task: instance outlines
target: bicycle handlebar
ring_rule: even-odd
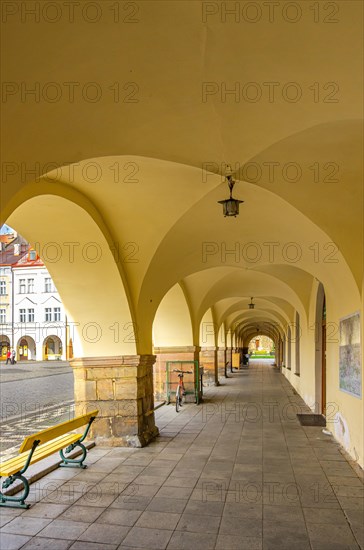
[[[176,369],[173,369],[173,372],[176,372],[184,374],[191,374],[194,372],[190,371],[184,371]]]

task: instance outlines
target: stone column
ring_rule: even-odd
[[[158,435],[158,429],[155,425],[153,389],[153,365],[155,361],[155,355],[133,355],[129,356],[118,356],[75,358],[69,362],[74,370],[76,415],[80,415],[95,409],[99,409],[99,415],[92,425],[90,435],[95,439],[97,444],[111,446],[143,447]]]
[[[232,362],[232,349],[231,347],[227,347],[226,350],[226,360],[229,364],[228,365],[228,371],[229,373],[231,368]]]
[[[217,347],[202,347],[200,353],[200,363],[204,368],[204,383],[207,387],[213,385],[218,386],[219,384],[218,378],[217,355]]]
[[[219,380],[222,378],[227,378],[227,374],[225,366],[227,361],[226,356],[226,348],[220,347],[217,351],[218,374],[218,378]]]
[[[154,368],[154,381],[155,401],[161,401],[167,399],[167,376],[166,369],[168,361],[199,361],[199,348],[194,346],[182,346],[180,347],[158,347],[153,349],[156,356],[156,362]],[[186,395],[186,401],[194,401],[194,395]],[[189,378],[186,374],[184,381],[186,386]],[[187,365],[183,370],[190,370]],[[193,380],[194,385],[196,383],[195,376]],[[200,392],[199,399],[201,399],[201,390]],[[179,368],[177,364],[175,368]]]

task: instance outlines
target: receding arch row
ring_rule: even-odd
[[[191,182],[197,190],[187,202],[174,204],[170,214],[160,227],[147,232],[133,229],[132,214],[127,215],[116,195],[140,205],[142,194],[141,189],[118,188],[107,180],[103,189],[78,180],[61,182],[45,178],[40,182],[31,184],[15,197],[12,203],[13,212],[7,221],[33,242],[40,243],[41,248],[51,240],[62,246],[67,243],[63,255],[70,255],[70,244],[77,242],[73,251],[77,252],[90,242],[96,242],[102,252],[102,262],[93,262],[82,256],[77,269],[79,283],[73,278],[73,289],[66,272],[70,262],[63,257],[57,262],[44,260],[57,285],[70,316],[81,328],[78,332],[80,353],[103,354],[107,348],[123,353],[149,353],[152,348],[152,324],[160,303],[170,288],[178,282],[183,288],[192,320],[193,340],[197,340],[200,322],[206,311],[221,300],[243,296],[272,296],[290,316],[290,307],[299,312],[302,325],[307,323],[313,274],[320,275],[328,296],[336,297],[334,289],[339,271],[349,281],[345,289],[350,296],[355,296],[355,283],[343,258],[335,265],[305,261],[296,265],[264,264],[247,269],[230,260],[221,265],[221,256],[213,254],[212,263],[203,261],[201,245],[209,239],[221,246],[222,236],[227,244],[231,239],[231,230],[248,229],[247,240],[252,238],[251,228],[259,232],[260,225],[249,218],[257,215],[253,205],[259,203],[259,194],[267,201],[269,196],[272,212],[275,203],[286,211],[288,220],[297,215],[301,221],[300,236],[305,232],[319,244],[325,240],[324,232],[271,192],[243,182],[238,183],[251,205],[240,220],[226,220],[216,214],[215,191],[219,193],[223,188],[218,179],[203,188],[197,184],[199,173],[197,169],[175,164],[136,157],[145,172],[143,181],[155,196],[175,176]],[[98,309],[97,318],[89,306],[93,301],[90,297],[92,284],[97,289],[97,282],[106,272],[109,282],[102,298],[105,307]],[[196,209],[201,209],[202,199],[206,209],[201,212],[201,221],[198,225],[191,223]],[[81,329],[93,322],[95,335],[90,336]],[[276,224],[272,227],[279,232],[272,239],[284,234],[287,229]],[[270,226],[271,213],[263,209],[262,215],[267,215],[266,224]],[[191,239],[185,238],[191,228],[197,234]],[[217,222],[212,226],[207,222],[213,215]],[[204,227],[209,227],[208,238],[204,233]],[[164,174],[162,183],[158,184],[162,170]],[[312,270],[310,276],[302,267]],[[96,159],[105,163],[111,159]],[[263,236],[255,241],[263,243]],[[96,266],[102,263],[102,268],[98,271]],[[77,287],[83,291],[74,294]],[[222,319],[213,319],[219,324]],[[177,250],[179,257],[173,256]]]

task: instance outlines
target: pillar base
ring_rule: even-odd
[[[202,347],[200,353],[200,363],[204,368],[204,374],[203,381],[205,386],[219,386],[217,362],[217,348],[213,347]]]
[[[226,363],[227,359],[226,358],[226,348],[222,347],[219,347],[217,351],[218,374],[219,380],[222,378],[227,378]]]
[[[155,361],[155,355],[123,356],[79,358],[70,360],[71,366],[74,370],[75,384],[75,416],[80,415],[95,409],[99,410],[98,416],[91,427],[90,434],[97,444],[104,446],[116,446],[139,447],[145,446],[159,434],[158,429],[155,425],[153,389],[153,365]]]

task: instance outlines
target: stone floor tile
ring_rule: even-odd
[[[18,550],[21,548],[29,541],[30,537],[28,536],[14,534],[2,533],[1,536],[1,550]]]
[[[155,496],[158,491],[159,491],[160,487],[155,485],[143,485],[137,484],[134,482],[125,488],[118,496],[118,498],[132,498],[136,496],[143,497],[143,496],[147,497],[151,497]]]
[[[262,537],[243,537],[232,535],[218,535],[217,541],[215,546],[216,550],[262,550]]]
[[[272,521],[284,523],[290,522],[304,523],[304,518],[301,507],[290,506],[268,505],[263,505],[263,517],[264,521]]]
[[[70,550],[115,550],[119,547],[118,546],[117,544],[104,544],[99,542],[95,543],[87,541],[85,541],[77,540],[70,548]]]
[[[125,537],[130,529],[129,526],[116,525],[106,524],[94,523],[87,528],[78,538],[83,541],[87,541],[96,543],[109,544],[119,545]]]
[[[360,550],[360,547],[356,544],[350,545],[337,543],[333,542],[325,543],[321,542],[311,541],[311,546],[312,550]]]
[[[204,516],[200,516],[196,514],[189,514],[184,512],[176,528],[177,531],[200,532],[216,534],[218,533],[221,518],[216,516],[206,515]]]
[[[136,522],[142,513],[142,511],[138,510],[127,510],[116,508],[109,508],[100,515],[96,521],[96,523],[109,524],[113,524],[127,526],[133,526]]]
[[[330,524],[347,524],[347,520],[344,513],[341,509],[319,508],[303,508],[304,517],[307,523]]]
[[[38,533],[38,537],[42,537],[58,539],[73,540],[77,539],[87,528],[89,524],[82,522],[77,522],[66,520],[60,520],[56,519],[51,522],[48,526]]]
[[[335,487],[344,486],[349,486],[362,487],[363,485],[363,481],[358,478],[360,477],[352,477],[346,476],[346,477],[334,475],[327,474],[327,478],[330,483]]]
[[[186,506],[188,501],[184,499],[167,499],[156,497],[151,500],[146,509],[149,511],[163,512],[178,513],[182,513]]]
[[[74,505],[77,501],[77,505],[81,506],[100,507],[107,507],[115,500],[116,496],[115,494],[88,493],[75,500]]]
[[[104,511],[104,507],[82,506],[75,504],[68,508],[63,514],[58,517],[58,519],[63,520],[67,520],[79,522],[93,523],[100,515]]]
[[[22,550],[68,550],[72,544],[72,541],[68,540],[54,539],[39,537],[33,537],[22,548]]]
[[[307,534],[306,527],[304,523],[297,524],[296,522],[292,521],[284,523],[278,523],[274,521],[263,521],[263,549],[276,550],[274,549],[290,550],[295,549],[310,550],[310,542]]]
[[[152,497],[133,495],[120,495],[111,503],[110,508],[116,508],[132,510],[138,510],[143,511],[148,505],[152,501]]]
[[[166,479],[167,476],[159,476],[145,475],[144,472],[143,473],[139,475],[134,479],[133,483],[141,485],[152,485],[157,487],[161,487],[164,483]]]
[[[163,485],[163,486],[180,487],[181,485],[181,480],[178,474],[176,475],[170,475],[165,481]],[[194,488],[199,479],[199,477],[193,477],[189,478],[184,478],[183,481],[183,486],[188,487]]]
[[[214,550],[217,537],[215,534],[205,533],[199,533],[179,531],[175,531],[172,536],[168,545],[167,550],[190,550],[194,548],[201,550]]]
[[[157,550],[161,550],[166,548],[168,544],[173,532],[172,530],[158,529],[152,529],[133,526],[125,538],[123,542],[126,546],[137,546],[141,548],[153,549]]]
[[[55,519],[63,513],[68,509],[70,505],[66,504],[41,503],[40,503],[36,503],[23,513],[23,517],[34,517]]]
[[[208,515],[217,516],[221,516],[223,512],[224,506],[224,502],[203,502],[191,500],[189,500],[185,509],[186,514],[196,514],[197,516]]]
[[[9,533],[13,534],[34,536],[35,535],[49,524],[52,520],[50,519],[34,517],[26,517],[23,515],[13,519],[2,528],[0,538],[3,533]]]
[[[250,518],[244,517],[234,517],[226,515],[223,515],[220,526],[219,534],[240,536],[243,537],[251,537],[256,538],[262,536],[262,520],[256,520],[252,521]]]
[[[344,510],[344,511],[352,509],[356,510],[360,510],[363,511],[364,509],[364,501],[363,497],[354,497],[338,496],[337,498],[341,506]]]
[[[337,544],[350,545],[356,545],[356,541],[350,528],[347,524],[338,524],[340,525],[325,523],[320,524],[318,523],[307,523],[307,529],[309,537],[312,542],[323,543],[327,543],[329,540]]]
[[[188,499],[190,496],[193,490],[191,487],[186,487],[182,485],[182,486],[178,488],[166,486],[162,486],[159,490],[155,495],[156,497],[163,498],[171,498]]]
[[[172,513],[149,511],[148,510],[143,512],[136,523],[136,526],[139,527],[152,528],[156,526],[160,529],[165,529],[174,530],[176,527],[182,515],[177,513]]]

